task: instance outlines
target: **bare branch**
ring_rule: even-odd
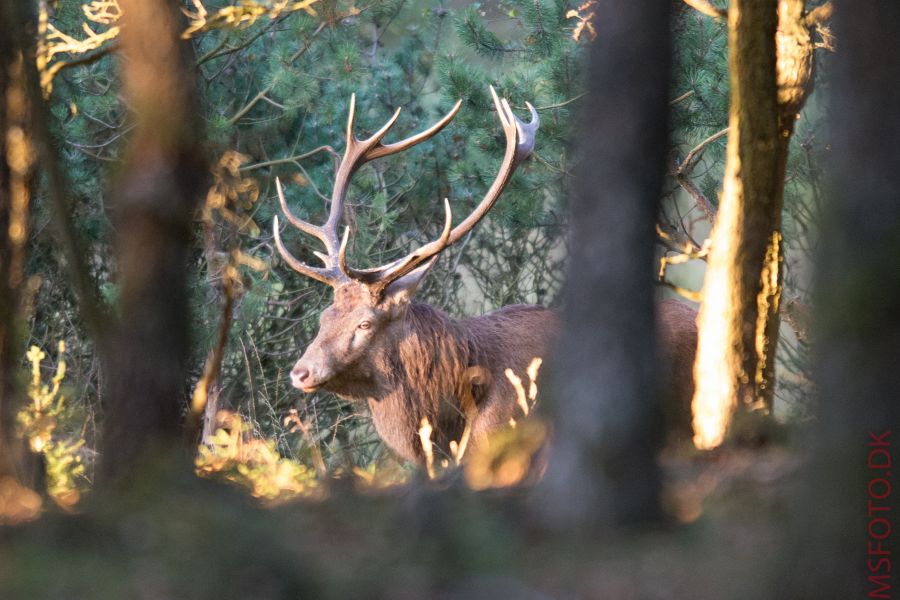
[[[690,290],[677,285],[665,280],[657,280],[657,284],[670,289],[686,299],[693,302],[701,302],[701,292]]]
[[[727,10],[725,9],[719,8],[713,5],[707,0],[684,0],[685,3],[701,13],[714,18],[726,18],[727,14]]]
[[[831,1],[826,3],[813,9],[806,15],[805,22],[808,28],[820,25],[831,18],[834,11],[834,7]]]
[[[240,167],[240,172],[245,172],[283,164],[292,163],[305,159],[318,153],[324,151],[328,152],[339,159],[340,156],[331,146],[323,145],[298,155],[284,158],[271,160]]]
[[[693,199],[695,203],[704,213],[710,222],[715,222],[716,209],[709,200],[693,183],[685,173],[680,172],[677,163],[672,170],[672,175],[681,188]]]
[[[683,174],[687,174],[693,167],[696,160],[698,160],[708,145],[723,137],[728,133],[729,129],[728,126],[720,131],[710,136],[704,140],[688,153],[684,160],[678,167],[678,171]]]
[[[690,90],[677,97],[669,102],[669,106],[674,106],[687,99],[691,97],[695,94],[695,90]]]

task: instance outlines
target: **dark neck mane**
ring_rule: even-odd
[[[418,459],[422,456],[422,449],[418,439],[418,432],[423,418],[427,417],[434,430],[432,437],[438,455],[447,448],[451,440],[460,440],[465,423],[460,406],[460,396],[469,385],[465,374],[469,366],[479,364],[477,344],[471,343],[463,326],[444,313],[426,304],[413,302],[407,309],[403,333],[395,354],[389,357],[386,371],[390,374],[384,397],[369,400],[376,427],[382,438],[397,452],[407,458]]]

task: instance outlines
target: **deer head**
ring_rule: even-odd
[[[366,162],[405,150],[435,135],[451,121],[461,106],[461,100],[441,119],[429,128],[404,140],[392,143],[382,143],[383,139],[399,117],[399,108],[384,126],[367,139],[359,140],[353,134],[355,95],[351,99],[346,134],[346,148],[336,174],[328,219],[322,226],[316,226],[293,215],[287,206],[280,181],[275,180],[283,215],[296,228],[322,242],[327,252],[314,252],[324,262],[324,267],[313,267],[299,260],[288,251],[281,240],[277,215],[273,221],[275,245],[284,261],[298,273],[330,285],[334,290],[334,302],[321,314],[318,334],[291,371],[292,385],[308,392],[322,387],[348,397],[365,397],[373,394],[373,387],[382,383],[391,349],[395,344],[406,309],[420,282],[443,250],[465,237],[493,206],[518,165],[531,154],[539,121],[537,113],[530,104],[531,120],[526,124],[514,115],[506,99],[499,99],[492,87],[490,91],[506,137],[506,149],[498,174],[484,197],[472,213],[453,228],[449,201],[445,198],[445,222],[440,236],[402,258],[380,267],[361,269],[348,266],[346,260],[349,226],[339,239],[338,230],[351,177]]]

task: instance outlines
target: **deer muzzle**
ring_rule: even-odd
[[[314,366],[306,363],[302,359],[295,364],[290,374],[292,385],[296,388],[308,393],[316,390],[324,384],[327,378],[323,377]]]

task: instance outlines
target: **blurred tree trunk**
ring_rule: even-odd
[[[803,509],[794,529],[794,539],[776,597],[799,599],[832,598],[896,597],[897,465],[885,468],[885,454],[875,454],[872,468],[868,464],[874,450],[887,450],[896,462],[900,453],[900,413],[897,393],[900,388],[900,249],[900,151],[900,4],[893,0],[876,0],[863,7],[851,0],[835,1],[834,31],[840,47],[835,57],[830,111],[832,132],[831,191],[824,218],[815,294],[818,322],[816,375],[820,399],[818,418],[810,433],[815,454],[805,473],[806,494],[794,505]],[[881,586],[869,576],[885,576],[884,564],[877,573],[867,571],[867,558],[874,562],[885,555],[870,554],[869,541],[876,551],[879,540],[868,533],[871,521],[882,516],[893,522],[893,533],[881,544],[894,552],[893,591],[876,595]],[[887,486],[877,479],[886,479],[894,484],[888,498],[879,500]],[[874,437],[882,437],[889,445],[880,447]],[[872,528],[877,535],[884,531],[883,523]]]
[[[192,214],[207,171],[199,144],[200,133],[192,71],[185,43],[179,39],[182,26],[177,2],[171,0],[122,0],[121,67],[125,96],[136,120],[126,159],[113,189],[116,213],[120,327],[113,335],[109,372],[108,411],[103,434],[101,476],[109,481],[126,474],[143,453],[181,442],[180,417],[186,404],[186,364],[189,357],[189,316],[186,275],[191,238]]]
[[[14,380],[16,347],[14,326],[17,301],[16,289],[10,285],[12,256],[11,240],[8,236],[11,214],[10,171],[7,158],[7,132],[10,125],[6,98],[16,54],[11,36],[0,36],[0,481],[15,473],[12,454],[13,412],[10,404],[15,392]],[[0,30],[8,31],[12,24],[6,6],[0,4]]]
[[[577,180],[572,201],[571,259],[564,296],[564,324],[562,339],[552,369],[552,399],[549,403],[555,426],[551,462],[537,495],[542,513],[550,523],[588,531],[603,524],[636,522],[658,518],[660,481],[656,458],[662,437],[652,274],[656,219],[666,159],[668,100],[671,56],[669,22],[670,3],[665,0],[634,0],[624,3],[605,0],[598,3],[595,24],[599,35],[591,47],[587,106],[581,117]]]
[[[740,406],[750,406],[756,401],[757,343],[764,343],[766,308],[760,320],[761,274],[767,255],[776,257],[769,265],[777,264],[780,245],[780,211],[778,172],[779,125],[776,83],[776,55],[775,44],[777,0],[731,0],[728,13],[731,100],[726,165],[723,187],[702,294],[695,373],[696,389],[693,403],[695,443],[702,448],[715,447],[722,442],[734,410]],[[770,281],[779,282],[778,272],[765,278]]]
[[[17,400],[22,398],[16,379],[21,358],[21,340],[17,331],[20,319],[20,298],[24,275],[25,246],[27,241],[31,188],[34,172],[34,147],[30,129],[30,107],[27,99],[24,64],[25,54],[20,44],[22,36],[5,33],[0,40],[0,480],[5,476],[21,477],[28,452],[24,442],[16,438],[14,424]],[[15,32],[22,30],[22,20],[15,7],[4,3],[0,7],[0,31]]]

